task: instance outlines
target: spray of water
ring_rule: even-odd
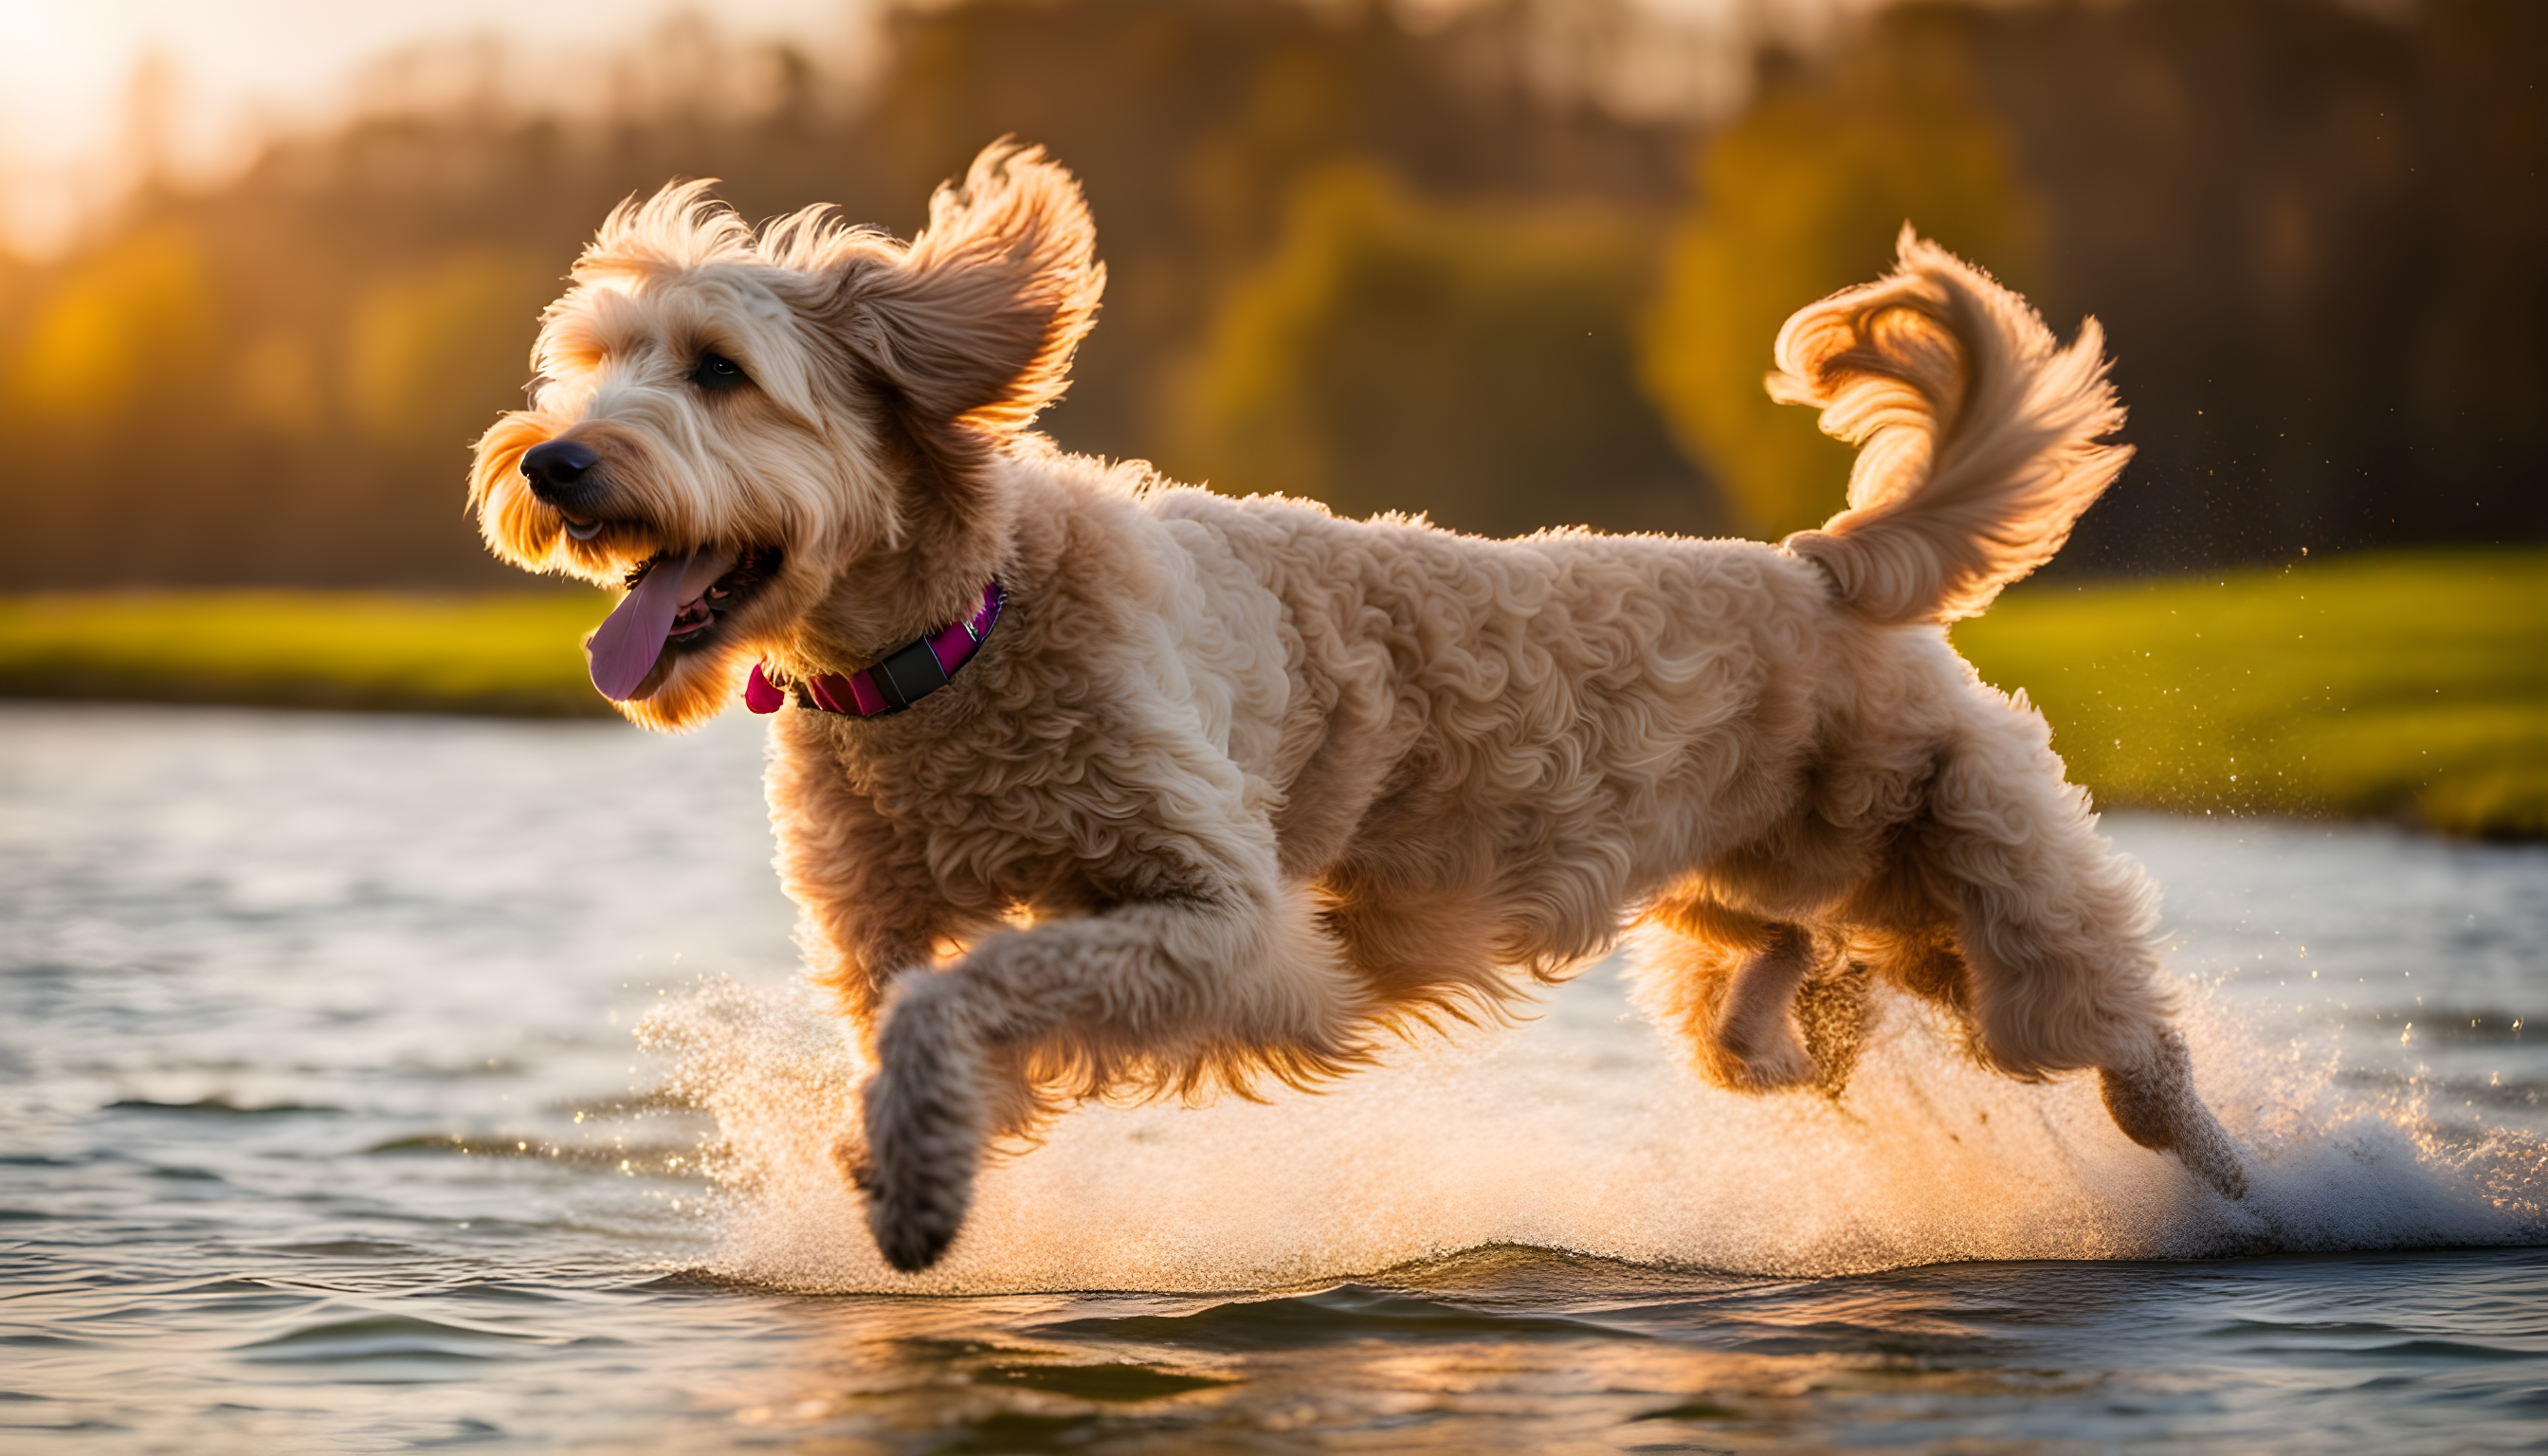
[[[2437,1136],[2412,1089],[2370,1094],[2346,1084],[2327,1043],[2245,1022],[2197,990],[2185,1015],[2204,1092],[2254,1154],[2250,1197],[2231,1204],[2114,1130],[2089,1076],[2026,1086],[1975,1069],[1915,1004],[1885,999],[1848,1095],[1742,1096],[1704,1086],[1658,1031],[1632,1013],[1611,964],[1562,991],[1536,1021],[1401,1046],[1385,1066],[1319,1096],[1277,1091],[1263,1103],[1086,1108],[1061,1121],[1044,1144],[986,1169],[969,1226],[945,1263],[915,1278],[883,1266],[829,1152],[865,1071],[841,1028],[810,996],[712,980],[658,1012],[641,1036],[673,1060],[675,1089],[714,1115],[719,1131],[712,1163],[729,1220],[719,1272],[759,1284],[806,1290],[975,1293],[1067,1290],[1233,1291],[1308,1286],[1486,1244],[1529,1244],[1642,1263],[1776,1276],[1825,1276],[1943,1261],[2207,1257],[2235,1253],[2536,1241],[2548,1231],[2548,1150],[2511,1131],[2475,1140]]]

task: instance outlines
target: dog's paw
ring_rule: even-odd
[[[1751,1090],[1775,1091],[1808,1087],[1817,1083],[1818,1075],[1812,1059],[1802,1046],[1791,1042],[1760,1050],[1744,1057],[1741,1064],[1745,1070],[1746,1084]]]
[[[2154,1056],[2141,1065],[2124,1069],[2104,1068],[2100,1071],[2102,1099],[2119,1129],[2137,1143],[2160,1152],[2174,1151],[2186,1168],[2228,1199],[2244,1198],[2248,1181],[2237,1141],[2224,1129],[2195,1090],[2189,1049],[2181,1034],[2170,1030],[2160,1038]]]
[[[960,1230],[968,1209],[978,1142],[969,1119],[960,1109],[905,1098],[896,1106],[877,1098],[868,1118],[868,1155],[852,1176],[867,1201],[867,1225],[885,1261],[904,1273],[918,1272],[940,1261]],[[888,1116],[879,1119],[872,1110],[880,1104],[889,1107]]]
[[[930,999],[910,996],[899,1004],[879,1039],[880,1069],[864,1092],[865,1158],[856,1180],[867,1199],[867,1224],[886,1262],[906,1273],[927,1269],[946,1253],[964,1222],[984,1136],[971,1047]]]
[[[1713,1080],[1732,1091],[1776,1092],[1815,1085],[1819,1077],[1813,1060],[1791,1030],[1782,1025],[1772,1035],[1743,1037],[1741,1028],[1730,1026],[1722,1030],[1705,1048],[1704,1065]]]
[[[2186,1167],[2226,1198],[2234,1201],[2244,1199],[2248,1188],[2248,1180],[2237,1142],[2205,1110],[2201,1128],[2190,1130],[2178,1142],[2175,1151]]]
[[[893,1268],[904,1273],[919,1273],[934,1265],[944,1256],[960,1229],[969,1199],[968,1187],[883,1185],[871,1182],[867,1190],[869,1199],[868,1226],[880,1253]]]

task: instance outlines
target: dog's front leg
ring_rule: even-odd
[[[1086,1073],[1091,1082],[1186,1083],[1224,1063],[1338,1069],[1360,1058],[1357,1030],[1367,1008],[1305,898],[1270,883],[1241,883],[1118,905],[1099,914],[992,934],[949,970],[906,972],[895,985],[877,1041],[878,1067],[864,1096],[868,1157],[863,1180],[871,1231],[888,1263],[909,1272],[938,1261],[962,1226],[984,1141],[994,1136],[1025,1131],[1046,1110],[1027,1078],[1039,1051]]]
[[[948,902],[927,860],[925,840],[897,834],[870,794],[846,774],[822,727],[809,715],[782,715],[767,782],[781,887],[799,909],[798,940],[817,981],[831,989],[869,1052],[891,978],[936,958],[943,943],[968,938],[993,922],[996,906],[966,914]]]

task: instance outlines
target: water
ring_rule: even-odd
[[[1411,1045],[1330,1097],[1086,1111],[985,1180],[977,1218],[948,1265],[910,1282],[880,1267],[819,1150],[858,1072],[834,1026],[796,991],[789,909],[774,888],[748,723],[674,741],[593,725],[9,705],[0,724],[0,1450],[376,1451],[419,1446],[664,1451],[1752,1450],[1757,1448],[2471,1450],[2548,1445],[2548,1055],[2519,1023],[2548,1009],[2548,851],[2444,845],[2377,829],[2121,817],[2109,827],[2163,879],[2201,1081],[2260,1160],[2250,1202],[2227,1206],[2113,1133],[2085,1084],[2019,1087],[1958,1065],[1915,1009],[1891,1005],[1850,1098],[1744,1100],[1701,1089],[1596,966],[1521,1026]]]

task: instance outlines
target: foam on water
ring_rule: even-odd
[[[806,996],[712,982],[660,1011],[643,1035],[676,1057],[676,1085],[717,1118],[728,1223],[719,1271],[754,1283],[807,1290],[970,1293],[1063,1290],[1216,1291],[1309,1286],[1483,1244],[1525,1244],[1647,1263],[1772,1276],[1826,1276],[1944,1261],[2211,1257],[2236,1253],[2535,1242],[2548,1232],[2548,1156],[2531,1134],[2437,1132],[2414,1085],[2378,1092],[2352,1084],[2328,1036],[2261,1024],[2201,989],[2189,992],[2185,1021],[2203,1093],[2251,1151],[2252,1192],[2233,1204],[2122,1137],[2105,1114],[2092,1076],[2027,1086],[1974,1068],[1913,1003],[1886,999],[1847,1097],[1739,1095],[1708,1088],[1629,1006],[1614,961],[1558,992],[1536,1021],[1398,1046],[1386,1065],[1316,1096],[1276,1088],[1263,1103],[1083,1108],[1059,1121],[1045,1143],[986,1169],[966,1230],[943,1265],[914,1278],[884,1267],[827,1151],[864,1073],[838,1023]]]

